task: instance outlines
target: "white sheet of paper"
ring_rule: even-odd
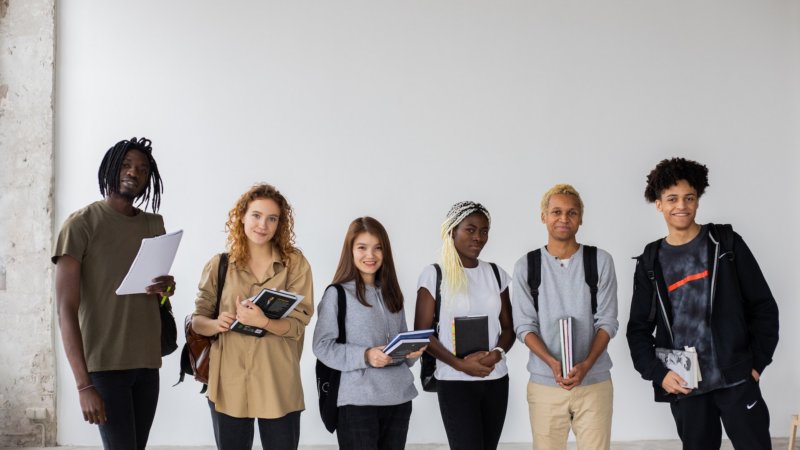
[[[168,275],[174,261],[183,233],[183,229],[157,237],[143,239],[140,249],[124,280],[116,291],[116,295],[126,295],[146,293],[146,287],[155,284],[151,281],[158,277]]]

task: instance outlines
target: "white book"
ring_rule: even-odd
[[[656,348],[656,355],[665,367],[674,372],[685,381],[687,382],[686,388],[691,389],[697,389],[702,378],[700,372],[697,353],[694,347],[686,347],[685,350],[681,350],[662,348]]]
[[[563,319],[559,319],[559,324],[561,348],[562,377],[566,378],[567,374],[574,368],[573,359],[572,324],[572,317],[568,317]]]

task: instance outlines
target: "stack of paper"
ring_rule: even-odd
[[[562,377],[566,377],[573,367],[572,330],[572,318],[569,317],[564,319],[559,319],[560,338],[561,346]]]
[[[686,346],[684,350],[678,350],[662,348],[656,348],[656,355],[661,361],[665,367],[674,372],[685,381],[687,382],[686,388],[693,389],[697,389],[702,378],[699,366],[697,353],[695,348]]]

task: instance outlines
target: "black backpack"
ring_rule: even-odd
[[[318,393],[320,414],[323,422],[327,430],[332,433],[336,430],[338,419],[338,393],[341,375],[341,371],[333,369],[329,367],[317,359],[316,367],[317,389]],[[338,296],[338,313],[337,318],[339,333],[336,343],[342,344],[346,343],[345,317],[346,317],[347,302],[344,290],[340,284],[334,284],[333,287],[336,288]]]
[[[633,258],[642,262],[648,278],[652,285],[653,293],[650,312],[648,316],[648,322],[652,322],[656,319],[658,294],[657,289],[657,283],[655,273],[655,263],[661,244],[662,239],[649,243],[646,247],[641,259],[638,257]],[[734,253],[733,249],[734,241],[734,233],[731,224],[708,224],[709,228],[714,228],[720,241],[721,250],[720,254],[726,256],[732,261],[734,261]]]
[[[431,355],[426,350],[421,357],[421,370],[420,374],[421,382],[424,391],[429,392],[437,392],[437,379],[435,378],[436,362],[436,358]],[[431,327],[434,331],[433,336],[438,339],[439,321],[440,316],[442,271],[438,264],[433,264],[436,271],[436,281],[435,304],[434,317]],[[495,263],[488,263],[491,265],[499,287],[501,287],[501,280],[498,268]]]
[[[585,282],[590,288],[592,313],[593,317],[597,312],[597,297],[599,276],[597,266],[597,247],[583,245],[583,258],[585,278]],[[528,284],[533,300],[535,310],[538,314],[539,308],[538,299],[539,293],[538,289],[541,283],[541,248],[527,253],[528,273]]]

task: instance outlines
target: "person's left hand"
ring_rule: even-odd
[[[752,369],[752,376],[756,382],[759,382],[760,376],[760,374],[754,369]]]
[[[249,300],[246,300],[246,305],[242,305],[239,296],[237,296],[236,305],[237,310],[236,319],[242,324],[250,326],[255,326],[259,328],[264,328],[267,324],[268,321],[261,308],[256,305]]]
[[[480,363],[485,366],[495,368],[493,367],[503,359],[499,351],[494,350],[489,352],[489,354],[484,357],[480,359]]]
[[[563,379],[562,387],[567,390],[570,390],[580,385],[583,380],[591,367],[585,362],[574,365],[572,370]]]
[[[428,347],[426,346],[417,351],[407,354],[406,358],[408,359],[419,358],[426,349]]]
[[[168,276],[162,276],[152,280],[154,284],[146,287],[146,294],[156,294],[161,297],[165,296],[170,298],[174,293],[176,289],[176,284],[173,276],[166,275]]]

